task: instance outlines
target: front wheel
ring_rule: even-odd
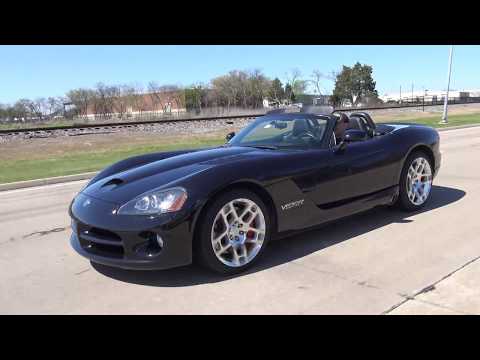
[[[242,272],[254,264],[262,253],[270,237],[270,219],[268,209],[260,198],[255,194],[247,190],[234,190],[220,196],[207,208],[202,220],[196,240],[197,250],[200,262],[207,268],[222,274],[232,274]]]
[[[430,158],[423,152],[418,151],[410,155],[405,162],[404,167],[401,174],[399,188],[399,197],[397,203],[403,210],[410,211],[414,211],[423,207],[428,200],[431,192],[433,177],[432,166]]]

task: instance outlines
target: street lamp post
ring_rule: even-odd
[[[447,86],[447,90],[446,95],[444,101],[444,107],[442,119],[439,124],[448,124],[448,99],[450,83],[451,75],[452,56],[453,50],[453,45],[450,46],[449,61],[448,77]]]

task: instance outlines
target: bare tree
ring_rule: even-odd
[[[287,82],[286,84],[290,86],[292,90],[295,95],[302,94],[303,94],[306,88],[306,81],[301,79],[302,73],[301,75],[301,71],[297,68],[293,68],[290,72],[286,74]]]
[[[66,94],[67,100],[71,102],[74,106],[79,116],[87,117],[89,110],[95,111],[96,99],[96,92],[91,89],[80,88],[71,90]]]
[[[43,116],[42,111],[42,107],[44,102],[44,98],[39,98],[34,101],[33,101],[29,99],[22,99],[17,102],[21,107],[23,107],[27,117],[29,117],[34,120],[38,119],[42,120]]]
[[[325,77],[325,75],[318,70],[316,68],[312,73],[310,82],[312,83],[314,87],[316,92],[318,95],[322,95],[322,85],[321,87],[322,79],[326,78]]]
[[[139,84],[138,84],[133,88],[135,88],[135,92],[134,92],[132,97],[134,109],[138,112],[141,117],[145,108],[145,96],[143,92],[143,86]]]
[[[30,108],[33,115],[41,120],[43,120],[43,116],[46,114],[47,110],[46,111],[47,106],[46,99],[42,97],[36,99],[30,103]]]
[[[122,97],[121,101],[122,101],[125,107],[125,112],[127,117],[131,116],[131,111],[132,113],[135,106],[136,87],[129,85],[123,85],[122,88],[121,97]]]
[[[109,88],[112,95],[113,101],[113,107],[114,111],[118,116],[121,120],[125,116],[127,112],[130,105],[130,100],[128,96],[132,92],[132,87],[128,85],[120,85]]]
[[[175,106],[177,110],[177,112],[181,109],[185,108],[185,94],[184,89],[181,88],[177,86],[176,85],[175,89],[170,90],[170,96],[171,101]]]
[[[262,73],[259,69],[255,69],[249,73],[249,77],[250,93],[251,99],[249,103],[251,107],[257,108],[261,106],[264,98],[268,96],[268,92],[271,86],[271,81],[264,75]]]
[[[184,102],[184,96],[179,86],[171,84],[166,84],[168,85],[163,85],[159,88],[160,92],[160,96],[162,100],[163,108],[164,113],[171,113],[172,104],[174,104],[177,109],[181,107]]]
[[[161,94],[161,87],[157,82],[151,81],[147,86],[148,91],[148,95],[150,98],[154,113],[156,114],[158,110],[163,108],[163,100]]]
[[[58,114],[62,112],[63,108],[64,99],[61,97],[48,97],[46,100],[47,113],[49,117],[55,116],[55,114]]]
[[[115,112],[115,102],[119,91],[118,87],[114,86],[108,86],[101,82],[96,84],[96,89],[95,114],[103,118],[108,118],[112,117]]]

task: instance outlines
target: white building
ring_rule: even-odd
[[[446,96],[446,90],[424,90],[411,92],[406,89],[406,91],[401,93],[395,93],[385,94],[379,97],[382,101],[387,102],[398,102],[401,100],[405,102],[412,101],[412,96],[415,102],[417,98],[433,99],[437,98],[438,102]],[[476,89],[470,90],[449,90],[449,98],[457,98],[476,97],[480,97],[480,90]]]

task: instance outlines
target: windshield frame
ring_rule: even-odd
[[[254,128],[258,126],[259,123],[271,120],[283,120],[287,121],[301,118],[306,119],[314,119],[327,121],[324,133],[320,143],[308,146],[278,146],[278,149],[285,150],[298,150],[321,149],[329,148],[330,139],[335,122],[335,117],[328,115],[323,115],[300,113],[291,113],[287,114],[269,114],[255,118],[255,120],[245,127],[231,139],[227,143],[228,146],[243,146],[247,147],[252,145],[239,143],[239,139],[243,138],[247,134]],[[270,145],[269,143],[264,145]],[[259,144],[260,147],[262,144]]]

